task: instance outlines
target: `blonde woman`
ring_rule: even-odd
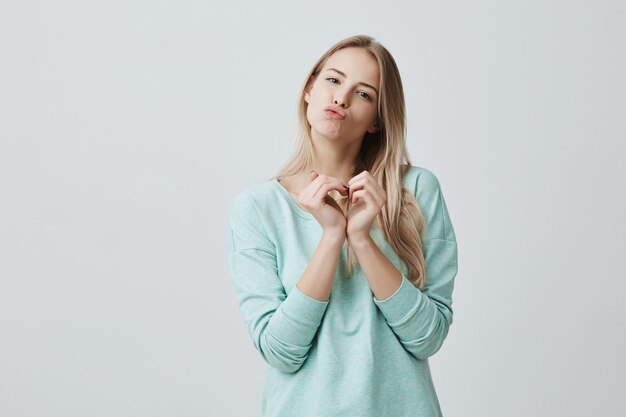
[[[405,144],[405,105],[401,79],[395,61],[386,48],[369,36],[354,36],[336,43],[315,64],[305,79],[299,97],[299,130],[293,154],[276,175],[239,193],[231,204],[228,242],[230,271],[234,283],[238,305],[254,346],[268,365],[262,405],[263,417],[377,417],[442,416],[431,376],[428,359],[439,350],[453,321],[452,294],[457,268],[457,247],[455,234],[438,179],[430,170],[410,164]]]

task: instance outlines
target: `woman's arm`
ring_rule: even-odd
[[[298,371],[306,359],[314,337],[320,325],[327,306],[343,240],[336,239],[327,234],[322,237],[307,267],[296,286],[287,294],[278,274],[275,245],[268,239],[263,221],[256,207],[253,197],[243,191],[234,199],[230,212],[228,243],[230,273],[235,287],[239,308],[254,345],[266,363],[285,372],[292,373]]]
[[[309,263],[306,268],[297,285],[300,291],[312,298],[322,301],[328,302],[330,297],[339,260],[341,249],[345,239],[344,235],[338,235],[324,232],[313,254]]]
[[[432,172],[426,170],[421,172],[416,185],[415,196],[422,209],[426,222],[426,237],[423,242],[423,250],[426,266],[426,289],[418,290],[386,257],[371,238],[349,239],[350,244],[357,257],[374,295],[373,301],[379,308],[392,329],[405,349],[418,359],[423,360],[433,355],[440,349],[452,323],[452,292],[458,267],[456,238],[441,189],[437,179]]]
[[[374,296],[379,300],[386,299],[395,293],[401,285],[403,277],[401,272],[394,266],[380,249],[370,235],[349,239],[349,244],[358,260]]]

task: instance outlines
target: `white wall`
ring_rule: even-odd
[[[331,2],[113,1],[2,2],[0,11],[0,416],[259,416],[265,364],[254,349],[238,311],[227,267],[226,236],[228,206],[237,192],[273,173],[288,155],[295,121],[296,94],[310,66],[330,45],[347,36],[364,33],[377,37],[395,56],[403,78],[408,110],[408,144],[413,164],[433,170],[441,183],[458,238],[460,267],[454,294],[455,320],[443,348],[430,361],[444,416],[626,416],[626,307],[625,224],[626,7],[619,1]]]

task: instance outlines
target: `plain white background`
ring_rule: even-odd
[[[621,1],[591,1],[305,2],[117,1],[2,2],[0,17],[0,417],[45,416],[259,416],[265,364],[253,346],[239,314],[227,266],[226,238],[228,208],[236,193],[274,173],[287,156],[293,139],[297,92],[314,61],[332,44],[352,34],[370,34],[383,43],[395,57],[404,83],[408,113],[408,146],[413,164],[432,170],[439,178],[457,234],[459,263],[453,303],[455,319],[446,342],[430,363],[444,416],[626,416],[625,198],[626,81],[626,6]]]

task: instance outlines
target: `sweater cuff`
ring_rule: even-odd
[[[271,320],[271,335],[277,340],[284,344],[298,346],[302,347],[310,345],[320,325],[327,306],[330,301],[321,301],[312,298],[302,293],[295,285],[287,297],[281,304],[276,313]]]
[[[385,317],[389,325],[397,325],[402,323],[406,318],[410,316],[410,313],[416,309],[425,295],[409,281],[403,273],[402,275],[402,283],[395,293],[383,300],[379,300],[373,297],[374,302],[379,308]]]
[[[297,286],[294,285],[288,296],[283,302],[283,311],[286,315],[295,320],[309,326],[315,327],[319,326],[329,301],[323,301],[312,298],[300,291]]]

